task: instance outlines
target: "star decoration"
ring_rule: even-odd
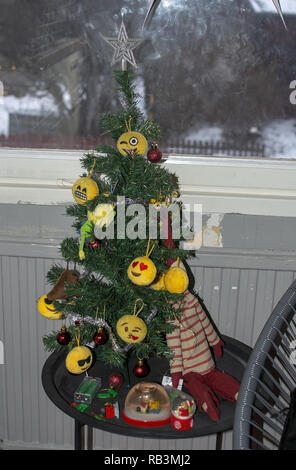
[[[133,67],[138,68],[132,51],[144,40],[140,39],[132,39],[128,38],[128,37],[124,23],[122,21],[117,38],[113,38],[107,37],[101,35],[106,42],[113,47],[114,51],[113,58],[112,56],[111,66],[120,61],[125,61],[130,63]]]

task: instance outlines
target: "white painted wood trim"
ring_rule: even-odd
[[[197,204],[202,204],[204,213],[217,213],[221,214],[234,213],[257,215],[296,217],[296,161],[288,160],[199,156],[169,155],[163,165],[178,176],[181,190],[181,196],[184,203]],[[83,171],[80,165],[80,158],[85,154],[83,150],[72,150],[20,149],[0,148],[0,203],[38,204],[42,205],[57,204],[68,204],[72,202],[71,185]]]

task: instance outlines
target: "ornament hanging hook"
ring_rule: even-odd
[[[136,299],[134,307],[134,315],[137,316],[140,314],[144,307],[144,305],[145,305],[143,300],[139,298],[137,299]],[[136,311],[138,302],[142,302],[140,303],[142,304],[138,311]]]
[[[145,256],[149,258],[152,252],[155,247],[156,243],[155,245],[155,242],[150,250],[149,252],[150,244],[151,240],[149,238],[146,251],[146,255]]]
[[[91,177],[92,174],[96,163],[96,158],[94,158],[93,164],[90,170],[89,171],[87,176],[90,177]]]
[[[130,116],[128,121],[126,120],[125,119],[125,123],[127,131],[127,132],[131,132],[131,126],[132,116]]]
[[[78,329],[78,335],[75,334],[75,338],[77,343],[78,348],[80,345],[80,332]]]

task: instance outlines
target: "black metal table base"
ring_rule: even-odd
[[[224,432],[218,432],[216,435],[216,450],[220,450],[222,449],[223,433]]]
[[[75,450],[80,450],[84,449],[84,426],[80,421],[76,420],[75,421],[75,425],[74,442],[74,446]]]
[[[74,449],[77,450],[93,450],[93,427],[82,424],[79,420],[75,420],[75,430]],[[87,436],[85,436],[85,427],[87,430]]]

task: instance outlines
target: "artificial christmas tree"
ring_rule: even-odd
[[[127,364],[130,351],[143,361],[152,356],[165,356],[170,361],[173,386],[183,375],[185,385],[193,397],[197,399],[200,409],[206,411],[213,420],[219,420],[218,400],[215,392],[232,401],[236,401],[239,385],[235,379],[216,370],[209,345],[222,354],[222,342],[218,336],[211,340],[207,329],[212,328],[203,310],[201,312],[205,318],[201,321],[196,310],[197,300],[188,290],[188,277],[182,261],[191,255],[188,251],[180,249],[181,236],[174,237],[174,222],[169,215],[169,209],[183,205],[175,199],[179,194],[177,178],[160,165],[150,162],[145,154],[149,141],[154,142],[160,135],[160,128],[150,120],[145,120],[137,106],[138,98],[134,90],[131,71],[114,72],[118,85],[123,111],[119,114],[104,114],[100,121],[114,139],[114,146],[102,145],[93,152],[85,155],[80,163],[87,172],[73,186],[73,196],[77,203],[67,208],[67,213],[74,218],[74,225],[81,238],[66,238],[61,245],[61,253],[67,262],[80,265],[81,277],[73,279],[63,276],[64,268],[54,265],[48,274],[48,279],[54,286],[63,284],[63,299],[53,302],[54,311],[47,318],[61,318],[69,320],[68,333],[72,340],[66,347],[57,340],[60,332],[54,332],[43,339],[45,348],[50,351],[65,347],[69,350],[66,361],[66,367],[70,373],[79,374],[90,368],[93,362],[93,356],[109,365],[122,368],[128,379]],[[141,378],[143,374],[136,368],[135,375]],[[153,238],[150,230],[154,222]],[[97,314],[104,311],[103,317]],[[93,345],[93,355],[90,350]]]
[[[121,114],[103,114],[100,122],[114,139],[114,146],[102,145],[93,152],[85,154],[81,163],[86,172],[73,185],[73,195],[77,203],[67,208],[67,214],[74,217],[74,226],[81,237],[66,238],[62,243],[60,250],[67,263],[73,262],[81,273],[78,282],[65,282],[66,295],[62,302],[54,302],[55,311],[63,314],[63,322],[68,321],[67,329],[71,338],[76,338],[79,331],[80,346],[93,344],[96,358],[115,367],[125,368],[128,353],[132,349],[136,357],[147,359],[153,355],[166,356],[169,360],[172,356],[166,342],[166,334],[172,331],[172,326],[168,321],[177,315],[172,304],[182,299],[182,294],[172,294],[165,289],[157,290],[149,287],[155,279],[168,271],[167,259],[179,259],[183,260],[189,256],[188,252],[179,248],[179,239],[174,245],[167,243],[168,235],[173,239],[167,207],[170,203],[181,207],[181,203],[174,200],[173,196],[178,190],[178,183],[175,176],[159,165],[150,163],[146,156],[147,142],[154,142],[160,136],[160,129],[154,122],[145,119],[137,107],[138,97],[135,92],[130,71],[117,71],[114,75],[119,87],[119,95],[123,110]],[[150,241],[149,237],[150,221],[148,211],[151,199],[158,200],[160,194],[166,203],[162,205],[162,213],[156,209],[157,229]],[[43,338],[46,350],[51,351],[64,347],[57,341],[57,331]],[[48,281],[55,285],[64,271],[63,267],[54,265],[48,273]],[[129,238],[128,230],[141,225],[145,224],[146,238]],[[103,328],[107,339],[94,345],[92,341],[99,327]],[[139,204],[147,213],[143,220],[138,219]],[[77,345],[74,340],[67,345],[69,351]],[[101,242],[93,249],[92,245],[98,238]],[[88,187],[96,189],[88,195]],[[104,317],[96,312],[105,311]],[[107,233],[111,226],[114,233]]]

